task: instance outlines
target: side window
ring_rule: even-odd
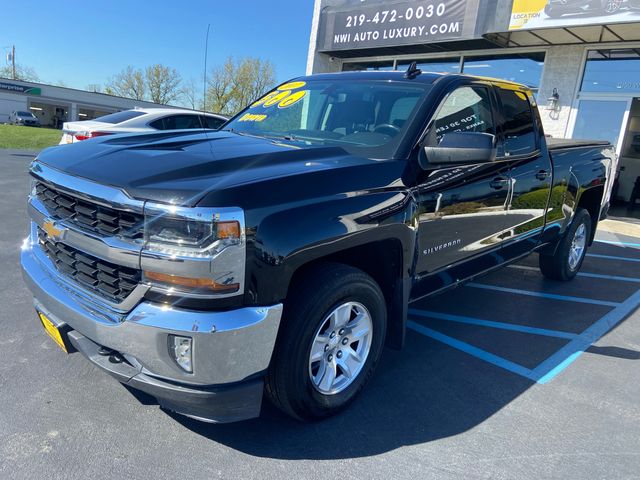
[[[179,115],[173,115],[162,118],[150,123],[150,126],[159,130],[188,129],[201,129],[202,127],[198,115],[181,114]]]
[[[474,132],[494,134],[495,129],[489,92],[485,87],[465,86],[457,89],[448,96],[437,113],[432,127],[428,137],[428,144],[437,145],[447,133],[458,132]]]
[[[211,129],[218,129],[224,122],[224,120],[214,117],[206,116],[202,116],[201,119],[206,128]]]
[[[164,127],[164,118],[161,118],[149,123],[149,126],[155,129],[159,130],[163,130],[167,129]]]
[[[503,115],[504,152],[504,156],[528,154],[536,150],[536,137],[534,127],[533,115],[529,101],[525,93],[518,91],[497,88],[496,90],[501,102]]]

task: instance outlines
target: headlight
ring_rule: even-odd
[[[174,247],[178,250],[192,250],[201,249],[209,244],[213,241],[214,228],[213,221],[196,221],[172,218],[162,217],[157,219],[148,219],[146,222],[146,233],[147,244],[152,247],[157,246],[161,248],[169,248]]]
[[[29,188],[30,196],[34,198],[37,194],[37,190],[36,189],[38,181],[33,177],[33,176],[29,175]]]
[[[216,221],[212,218],[195,219],[175,217],[167,215],[152,217],[147,216],[145,220],[145,241],[147,249],[189,257],[205,257],[214,255],[230,245],[239,243],[242,235],[240,224],[237,220],[223,221]]]
[[[187,294],[191,296],[214,296],[239,294],[243,293],[245,262],[246,258],[244,224],[244,212],[239,208],[234,207],[217,209],[200,207],[189,208],[147,204],[145,208],[144,246],[140,256],[144,279],[158,289],[172,295]]]

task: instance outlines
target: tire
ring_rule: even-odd
[[[347,407],[363,389],[373,374],[383,349],[387,319],[385,299],[378,285],[370,276],[358,269],[337,263],[326,263],[310,270],[292,288],[285,303],[283,319],[274,353],[265,384],[266,393],[271,402],[289,416],[302,421],[313,421],[333,415]],[[364,334],[357,341],[353,335],[362,334],[366,326],[370,327],[368,336]],[[350,355],[351,351],[358,352],[362,360],[359,364],[356,359],[358,355]],[[343,367],[353,370],[349,379]],[[316,360],[311,361],[312,349]]]
[[[587,210],[583,209],[579,209],[576,213],[567,232],[560,241],[553,255],[539,254],[539,267],[543,275],[548,278],[561,281],[567,281],[573,279],[579,271],[585,256],[591,232],[592,224],[591,218]]]

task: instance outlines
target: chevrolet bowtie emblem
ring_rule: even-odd
[[[43,230],[47,233],[48,237],[54,240],[60,240],[64,232],[64,229],[59,228],[55,225],[53,221],[49,220],[46,220],[43,225]]]

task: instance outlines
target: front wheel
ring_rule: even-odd
[[[588,211],[584,209],[579,209],[576,213],[566,234],[560,241],[553,255],[539,253],[539,267],[544,276],[555,280],[566,281],[573,279],[578,272],[583,262],[591,233],[592,222]]]
[[[266,392],[273,404],[292,417],[305,421],[320,419],[337,413],[352,402],[371,377],[382,351],[386,329],[386,309],[384,297],[378,285],[369,275],[355,268],[340,264],[329,263],[312,269],[295,284],[285,304],[282,326],[266,382]]]

